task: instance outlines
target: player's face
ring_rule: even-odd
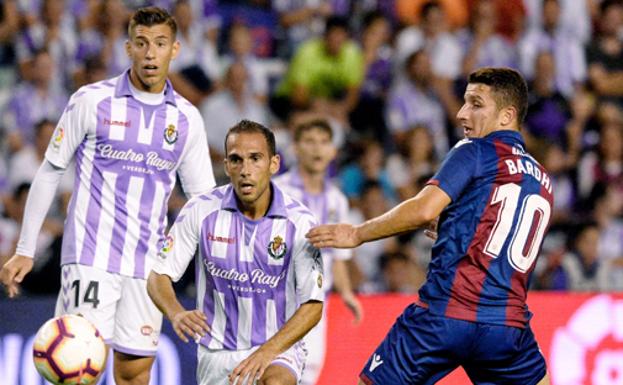
[[[457,114],[457,118],[463,128],[465,137],[470,138],[480,138],[485,136],[492,132],[502,128],[500,124],[502,120],[507,118],[503,110],[499,111],[493,98],[491,87],[487,85],[478,83],[470,83],[467,86],[464,96],[464,104]]]
[[[137,25],[132,32],[129,39],[126,43],[126,50],[128,55],[132,62],[131,76],[132,84],[139,89],[143,91],[157,93],[162,91],[165,85],[169,67],[170,61],[176,57],[179,49],[179,42],[174,39],[173,32],[169,26],[165,24],[159,24],[151,26]]]
[[[252,133],[238,133],[232,134],[227,138],[225,166],[226,174],[230,177],[232,185],[238,198],[245,207],[251,209],[263,204],[268,204],[270,197],[269,183],[271,176],[279,170],[279,155],[270,156],[267,141],[261,133],[250,132]]]
[[[302,133],[299,139],[295,144],[295,149],[299,165],[306,171],[310,173],[324,173],[332,160],[336,157],[336,149],[332,142],[329,133],[318,128],[312,128]]]

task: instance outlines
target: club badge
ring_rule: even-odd
[[[277,236],[269,243],[268,248],[268,252],[270,256],[274,259],[282,259],[285,254],[287,250],[287,246],[286,244],[280,236]]]
[[[164,137],[166,141],[168,144],[172,144],[176,142],[178,138],[178,132],[174,124],[169,124],[165,130],[164,133]]]

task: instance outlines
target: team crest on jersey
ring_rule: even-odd
[[[166,128],[164,132],[164,137],[166,141],[168,144],[172,144],[176,142],[178,138],[178,132],[174,124],[169,124]]]
[[[269,243],[268,248],[268,252],[271,257],[275,259],[282,259],[285,254],[287,250],[287,246],[286,244],[280,236],[277,236]]]
[[[54,137],[52,141],[52,145],[55,150],[57,150],[59,149],[61,144],[64,137],[64,130],[62,127],[58,127],[56,131],[56,135]]]

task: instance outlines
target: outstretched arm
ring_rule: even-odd
[[[349,248],[356,247],[362,243],[408,232],[423,226],[434,220],[440,215],[444,208],[451,203],[451,198],[439,187],[432,185],[428,185],[415,196],[401,203],[389,211],[377,217],[371,219],[359,225],[339,224],[318,226],[309,231],[306,236],[315,247],[322,248],[326,247]]]
[[[27,274],[32,270],[35,251],[36,242],[44,220],[55,197],[56,191],[65,170],[54,166],[44,159],[33,180],[26,202],[20,235],[16,250],[15,255],[6,262],[0,271],[0,282],[6,286],[9,297],[13,297],[19,294],[19,285]]]
[[[255,379],[259,379],[274,359],[280,354],[287,350],[295,343],[301,339],[318,323],[322,315],[322,311],[323,303],[319,301],[308,301],[300,306],[292,316],[277,333],[263,344],[253,353],[239,364],[231,373],[229,379],[230,384],[244,384],[246,379],[248,384],[253,384]]]

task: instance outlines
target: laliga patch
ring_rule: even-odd
[[[161,250],[163,253],[167,253],[172,250],[172,248],[174,244],[174,238],[172,234],[170,234],[164,239],[163,244]]]
[[[270,256],[274,259],[282,259],[285,254],[287,250],[287,246],[286,244],[280,236],[277,236],[269,243],[268,248],[268,252]]]
[[[164,137],[167,143],[169,144],[173,144],[177,141],[178,137],[178,132],[176,129],[175,125],[171,124],[169,124],[165,130],[164,133]]]
[[[319,274],[317,278],[317,282],[318,288],[322,288],[323,281],[323,277],[322,274]]]
[[[56,131],[56,135],[53,138],[52,142],[52,146],[57,152],[64,138],[64,130],[63,128],[59,126]]]

